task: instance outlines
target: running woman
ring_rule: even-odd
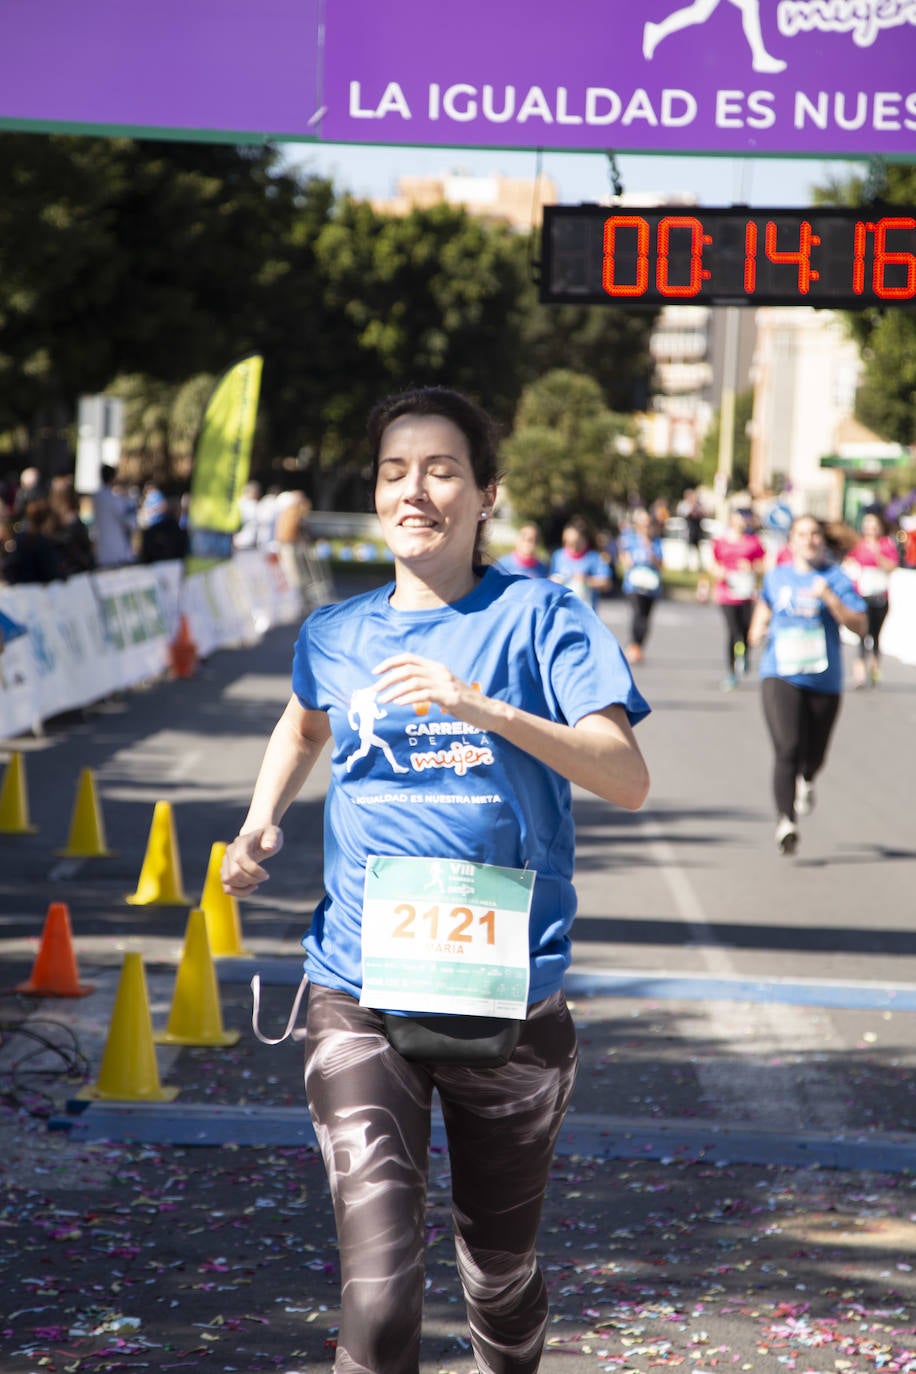
[[[725,692],[737,687],[739,670],[743,676],[749,672],[750,656],[747,647],[748,633],[757,592],[758,578],[763,569],[766,553],[764,546],[751,527],[753,512],[745,507],[737,507],[730,510],[726,531],[712,543],[712,573],[715,580],[714,599],[722,609],[726,628],[726,675],[721,684]]]
[[[766,640],[761,666],[763,709],[774,752],[773,786],[777,815],[775,842],[781,854],[794,854],[799,839],[797,818],[810,812],[814,804],[814,780],[824,764],[840,706],[843,680],[841,625],[861,636],[867,631],[865,604],[840,566],[827,562],[823,528],[817,519],[804,514],[792,521],[788,544],[793,561],[779,564],[767,573],[751,621],[748,640],[752,648]]]
[[[225,855],[223,886],[238,898],[255,891],[282,844],[281,819],[330,740],[333,755],[325,818],[325,895],[304,940],[309,991],[305,1046],[307,1099],[330,1182],[341,1256],[341,1315],[335,1362],[336,1374],[417,1374],[424,1284],[425,1199],[433,1094],[437,1091],[448,1136],[457,1260],[477,1368],[485,1374],[535,1374],[548,1323],[547,1287],[537,1259],[537,1230],[554,1148],[573,1086],[577,1060],[575,1030],[562,993],[574,918],[572,782],[616,806],[635,811],[646,798],[649,776],[631,727],[648,712],[617,641],[575,593],[548,580],[511,576],[480,563],[480,534],[495,501],[498,470],[491,421],[468,398],[439,387],[404,392],[378,405],[369,420],[376,512],[394,563],[394,583],[314,612],[303,625],[294,654],[291,697],[268,743],[246,819]],[[446,1048],[408,1052],[404,1037],[429,1029],[413,1012],[461,1007],[448,989],[471,987],[492,964],[519,969],[499,995],[513,998],[516,1045],[491,1065],[447,1062]],[[527,919],[503,922],[508,899],[498,895],[475,915],[468,892],[528,893]],[[373,690],[379,711],[352,708],[357,691]],[[392,984],[382,1000],[368,990],[388,976]],[[436,1033],[439,1044],[456,1039],[447,1026]],[[463,1018],[445,1014],[436,1020],[462,1027]]]
[[[862,518],[860,539],[850,551],[843,565],[853,581],[857,591],[865,600],[868,623],[866,634],[860,642],[859,655],[853,666],[855,688],[862,688],[868,683],[876,687],[880,680],[880,633],[889,611],[889,589],[890,575],[899,565],[899,555],[896,543],[888,534],[883,518],[877,512],[868,512]]]

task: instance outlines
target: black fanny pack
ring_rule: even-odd
[[[386,1035],[392,1047],[406,1059],[419,1062],[481,1068],[502,1066],[508,1062],[518,1042],[523,1022],[516,1019],[444,1014],[400,1015],[384,1012],[382,1016]]]

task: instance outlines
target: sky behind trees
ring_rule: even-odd
[[[618,154],[616,160],[625,193],[648,194],[692,192],[704,206],[727,205],[738,202],[760,207],[808,205],[812,200],[812,187],[865,172],[862,161],[830,161],[823,159],[744,158]],[[458,172],[481,176],[500,174],[515,178],[533,178],[539,166],[536,151],[346,145],[285,144],[282,149],[285,160],[332,179],[338,188],[366,198],[392,196],[400,175],[429,176]],[[540,160],[540,170],[557,184],[561,202],[600,201],[612,192],[608,159],[604,154],[545,151]]]

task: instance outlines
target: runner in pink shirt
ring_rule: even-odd
[[[880,632],[888,613],[889,605],[888,591],[890,575],[899,565],[899,555],[895,541],[889,536],[883,518],[877,512],[868,512],[862,517],[861,538],[850,551],[843,565],[867,607],[868,629],[866,636],[860,641],[859,654],[854,666],[854,685],[859,690],[869,682],[875,687],[880,680],[879,647]]]
[[[737,670],[746,675],[749,669],[747,636],[757,592],[758,578],[763,569],[766,551],[762,543],[751,527],[753,513],[748,507],[736,507],[730,510],[726,531],[712,542],[712,552],[715,601],[722,609],[726,625],[726,655],[727,673],[721,684],[723,691],[734,690],[738,681]]]

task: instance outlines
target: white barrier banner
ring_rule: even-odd
[[[169,649],[183,613],[199,655],[205,657],[216,649],[253,643],[271,626],[297,620],[314,595],[307,567],[299,580],[295,560],[281,561],[274,553],[256,549],[186,578],[180,561],[82,574],[65,582],[0,587],[0,609],[27,628],[27,633],[7,644],[0,656],[0,739],[37,729],[43,721],[165,673],[169,666]]]
[[[168,560],[149,565],[148,570],[154,577],[158,588],[160,605],[165,622],[167,639],[170,643],[178,632],[181,610],[181,592],[184,579],[183,564],[181,560]]]
[[[108,639],[117,652],[121,687],[126,687],[159,675],[168,668],[168,640],[166,620],[160,603],[158,582],[152,570],[146,567],[127,567],[95,574],[95,583]]]
[[[888,587],[889,612],[880,636],[880,646],[882,654],[894,656],[907,665],[916,665],[916,569],[899,569],[891,574]]]
[[[7,641],[0,653],[0,738],[7,738],[39,728],[41,718],[38,701],[37,678],[30,637],[26,634]],[[0,608],[13,620],[23,624],[27,623],[27,607],[17,588],[3,587],[0,591]]]

